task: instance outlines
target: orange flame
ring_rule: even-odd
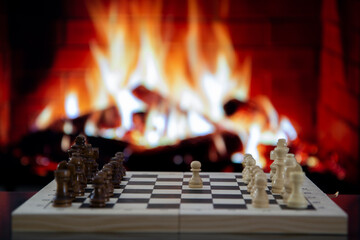
[[[86,76],[86,85],[73,94],[78,97],[80,91],[87,90],[87,104],[86,109],[79,104],[79,110],[70,110],[77,115],[90,109],[100,110],[116,105],[120,118],[118,125],[104,129],[97,126],[96,117],[89,117],[85,127],[85,134],[125,140],[131,143],[149,148],[161,145],[173,144],[185,138],[214,133],[220,128],[227,129],[238,134],[245,146],[245,150],[256,155],[258,143],[274,144],[278,137],[287,137],[296,138],[296,132],[288,120],[279,116],[267,97],[259,97],[254,100],[261,108],[259,113],[246,113],[239,111],[230,117],[226,116],[223,109],[224,103],[230,99],[237,99],[245,102],[249,100],[251,73],[251,61],[248,56],[241,64],[237,57],[226,25],[216,20],[207,25],[200,21],[201,15],[195,1],[188,1],[188,26],[178,29],[175,22],[161,20],[162,1],[157,1],[112,1],[108,9],[98,1],[90,1],[89,11],[98,34],[98,38],[90,43],[90,49],[96,64]],[[47,114],[51,109],[46,108],[37,121],[39,127],[45,122],[49,122]],[[215,136],[215,145],[220,153],[226,151],[221,140]],[[201,40],[206,37],[211,39],[205,43]],[[176,31],[176,39],[171,36]],[[260,156],[259,165],[263,161]]]

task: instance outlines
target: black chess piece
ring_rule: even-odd
[[[71,206],[72,200],[72,199],[69,194],[68,188],[68,184],[70,180],[70,171],[66,169],[59,169],[55,171],[55,179],[57,184],[57,188],[54,200],[53,201],[53,206],[56,207],[67,207]]]
[[[73,184],[73,188],[75,196],[83,196],[85,191],[86,183],[86,178],[84,172],[84,166],[82,158],[81,158],[79,153],[73,153],[72,157],[70,159],[69,163],[73,164],[75,167],[75,174]]]
[[[115,154],[115,158],[116,157],[118,162],[120,163],[120,167],[121,171],[123,177],[126,176],[126,170],[123,164],[124,160],[125,162],[125,157],[123,153],[124,152],[118,152]]]
[[[71,157],[73,153],[77,152],[81,154],[81,155],[85,155],[87,150],[86,144],[86,140],[85,136],[80,134],[75,139],[75,141],[73,145],[68,149],[68,153],[69,157]]]
[[[104,195],[105,201],[109,201],[110,199],[109,187],[107,183],[107,174],[103,169],[98,172],[97,176],[99,176],[103,179]]]
[[[73,199],[75,197],[73,189],[73,183],[74,179],[75,169],[74,165],[69,163],[65,160],[64,160],[58,163],[57,170],[61,170],[59,169],[65,170],[69,170],[70,172],[70,179],[68,183],[68,187],[69,197],[71,197]]]
[[[87,181],[87,184],[91,184],[92,182],[92,180],[96,173],[96,171],[94,171],[94,167],[96,164],[96,163],[92,146],[91,144],[86,144],[87,150],[85,155],[84,156],[85,173]]]
[[[115,189],[116,188],[120,188],[120,184],[122,179],[122,175],[120,167],[120,164],[117,160],[116,162],[116,158],[112,158],[112,159],[109,163],[113,166],[113,170],[112,183]]]
[[[106,176],[105,183],[108,189],[109,197],[113,196],[114,188],[112,182],[112,174],[113,172],[112,165],[108,164],[105,164],[103,167],[102,171],[106,172]]]
[[[67,163],[67,167],[70,172],[69,190],[70,197],[73,199],[75,198],[74,187],[74,183],[76,180],[75,169],[75,165],[69,162]]]
[[[90,207],[99,208],[105,207],[106,205],[106,194],[104,184],[105,186],[104,179],[101,175],[96,175],[93,180],[94,192],[91,196],[90,199]]]

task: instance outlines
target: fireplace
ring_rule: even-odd
[[[243,153],[251,152],[262,167],[268,168],[270,151],[278,138],[286,138],[293,152],[308,174],[327,191],[356,191],[351,186],[358,182],[359,160],[358,114],[359,104],[359,33],[355,13],[359,6],[351,1],[218,1],[97,1],[75,0],[77,1],[4,2],[2,7],[0,31],[1,123],[0,141],[2,158],[6,159],[5,168],[41,182],[53,177],[52,172],[58,162],[66,157],[65,151],[78,133],[84,133],[95,147],[99,147],[104,162],[117,151],[124,151],[127,157],[127,167],[132,170],[186,171],[191,161],[195,159],[202,161],[205,171],[240,171]],[[8,179],[18,178],[4,173],[1,184],[9,188]]]

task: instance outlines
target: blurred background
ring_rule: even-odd
[[[326,193],[359,193],[359,110],[360,2],[355,0],[278,0],[266,1],[232,0],[94,1],[86,0],[44,1],[0,0],[0,190],[15,191],[38,190],[53,179],[53,172],[59,161],[67,159],[67,151],[78,134],[86,135],[89,143],[100,150],[100,167],[119,151],[123,151],[126,157],[125,168],[135,171],[188,171],[190,162],[194,160],[202,161],[202,171],[241,172],[243,155],[249,152],[266,171],[271,163],[269,156],[279,138],[286,138],[290,149],[308,176]]]

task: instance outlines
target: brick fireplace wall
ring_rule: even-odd
[[[353,177],[352,181],[356,181],[359,169],[359,124],[360,74],[360,19],[359,15],[360,1],[336,1],[332,0],[324,2],[322,9],[322,48],[320,54],[319,98],[317,104],[317,133],[319,144],[326,151],[339,154],[339,157],[348,170],[348,175]]]

